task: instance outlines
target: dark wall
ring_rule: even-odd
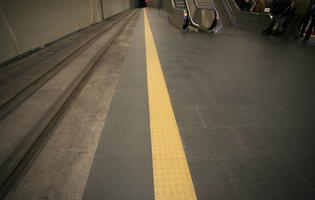
[[[134,8],[138,8],[145,7],[145,0],[131,0],[132,6]]]

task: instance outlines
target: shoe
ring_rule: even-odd
[[[303,39],[303,42],[306,43],[310,40],[307,39]]]
[[[266,35],[270,35],[271,34],[270,31],[265,31],[267,30],[261,32],[263,33],[261,34]]]
[[[281,39],[285,41],[287,41],[288,40],[290,36],[282,36]]]

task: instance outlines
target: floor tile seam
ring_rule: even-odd
[[[233,182],[233,180],[230,174],[229,174],[227,169],[222,160],[219,160],[219,163],[224,171],[224,172],[226,175],[235,193],[238,200],[241,200],[240,192],[238,191]]]
[[[202,118],[200,113],[198,109],[197,110],[197,106],[194,106],[194,110],[195,110],[199,118],[199,119],[201,122],[203,128],[206,128],[206,125],[203,119]]]
[[[240,159],[249,159],[260,158],[271,157],[269,156],[260,156],[244,155],[234,156],[230,157],[222,156],[217,156],[216,152],[215,154],[214,152],[215,156],[215,157],[207,155],[201,155],[201,157],[195,158],[189,158],[189,162],[207,161],[220,161],[222,162],[231,160]]]
[[[310,187],[314,194],[315,194],[315,185],[312,184],[303,173],[301,170],[297,169],[291,161],[286,157],[282,155],[283,156],[281,156],[284,161],[285,162],[289,165],[290,165],[293,170],[295,171],[298,176],[302,180]]]
[[[211,105],[196,105],[197,109],[200,108],[237,108],[239,110],[241,109],[238,107],[243,106],[247,106],[245,105],[221,105],[217,104],[215,105],[209,104]]]
[[[275,124],[254,123],[249,123],[249,124],[237,126],[231,126],[227,127],[230,128],[234,129],[237,132],[239,136],[242,140],[243,145],[245,146],[249,153],[250,153],[254,156],[256,156],[256,153],[251,150],[250,149],[249,145],[256,143],[257,145],[257,142],[244,142],[244,138],[243,137],[239,132],[240,131],[236,129],[238,128],[251,127],[259,127],[264,126],[262,127],[267,127],[271,128],[272,127],[277,127],[273,125]],[[266,142],[267,140],[268,144],[267,146],[272,147],[278,146],[280,144],[275,143],[274,140],[272,140],[267,134]],[[279,154],[281,154],[280,152]]]
[[[143,156],[147,156],[151,157],[152,153],[151,151],[146,151],[148,152],[140,153],[120,153],[122,154],[117,153],[113,153],[113,155],[109,155],[106,153],[95,153],[95,159],[96,157],[109,158],[124,157],[134,157]]]
[[[142,122],[148,122],[148,119],[149,113],[142,111],[147,109],[143,107],[145,106],[120,106],[118,107],[113,105],[109,107],[109,116],[104,127],[105,129],[105,127],[110,128],[108,127],[115,128],[129,128],[124,126],[127,125],[131,128],[135,128],[142,123],[142,127],[138,127],[141,128],[145,128],[149,125]]]
[[[236,133],[239,139],[240,139],[242,144],[240,145],[244,147],[245,147],[246,151],[246,153],[247,151],[249,155],[254,157],[254,155],[252,151],[252,150],[249,149],[248,143],[244,142],[244,139],[237,129],[234,127],[231,129],[234,130],[232,131]]]
[[[200,125],[202,126],[192,126],[194,125],[187,126],[183,125],[185,126],[179,126],[181,125],[177,126],[180,128],[178,129],[189,128],[204,128],[202,124]],[[179,124],[178,122],[177,124]]]
[[[223,128],[231,128],[229,129],[238,128],[252,126],[254,126],[259,125],[257,126],[263,125],[267,125],[269,124],[264,124],[252,123],[248,122],[250,123],[246,123],[232,124],[220,124],[214,125],[216,124],[210,125],[204,125],[206,126],[202,128],[209,129],[213,129],[218,128],[218,129]],[[192,128],[200,128],[202,127],[186,127],[184,128],[183,129],[187,128],[185,129]]]
[[[241,159],[256,158],[255,156],[249,155],[230,154],[218,154],[217,152],[210,153],[208,153],[196,155],[192,155],[188,154],[188,160],[190,161],[207,160],[219,160],[224,161],[236,159]],[[261,157],[263,157],[262,155]]]
[[[250,144],[252,144],[248,142],[244,142],[244,138],[243,137],[236,128],[233,128],[234,130],[238,135],[242,142],[242,146],[243,146],[245,147],[247,152],[248,152],[250,156],[255,157],[257,156],[257,153],[254,152],[254,150],[250,149]],[[255,143],[257,144],[256,141]]]
[[[146,90],[143,88],[117,88],[116,90],[119,92],[136,92],[134,91],[139,92]],[[145,93],[147,93],[146,91]]]

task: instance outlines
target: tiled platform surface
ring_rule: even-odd
[[[285,42],[277,39],[241,31],[228,31],[213,35],[202,33],[183,33],[175,29],[161,16],[157,10],[149,9],[148,14],[153,34],[177,121],[198,199],[203,200],[272,200],[276,199],[297,200],[308,200],[315,199],[315,116],[315,89],[314,46],[301,44],[297,42]],[[138,20],[137,27],[132,37],[133,41],[123,66],[121,78],[118,84],[100,142],[84,195],[85,199],[153,199],[152,163],[147,95],[143,17],[142,13]]]

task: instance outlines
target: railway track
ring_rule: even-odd
[[[44,146],[63,117],[73,102],[80,93],[81,90],[86,84],[93,73],[100,58],[101,58],[131,19],[137,15],[138,10],[132,10],[124,14],[110,24],[103,30],[87,41],[64,59],[62,60],[55,66],[26,87],[16,95],[1,105],[0,109],[1,115],[0,120],[4,119],[17,109],[19,108],[22,103],[26,101],[50,80],[54,78],[64,68],[72,61],[85,51],[105,34],[109,34],[104,44],[83,69],[75,78],[71,83],[53,103],[42,117],[37,121],[30,131],[28,131],[23,139],[16,145],[14,149],[0,165],[0,199],[4,199],[6,195],[18,182]],[[0,137],[5,137],[4,133],[0,133]],[[28,117],[32,117],[31,112]]]
[[[22,103],[39,88],[46,83],[58,73],[72,61],[76,58],[104,34],[112,27],[117,23],[122,20],[123,20],[125,15],[121,15],[117,19],[110,22],[102,29],[97,32],[96,34],[84,41],[76,48],[67,55],[59,60],[55,65],[54,63],[51,67],[47,67],[48,70],[24,87],[22,88],[15,94],[6,98],[0,102],[0,121],[7,116]]]

